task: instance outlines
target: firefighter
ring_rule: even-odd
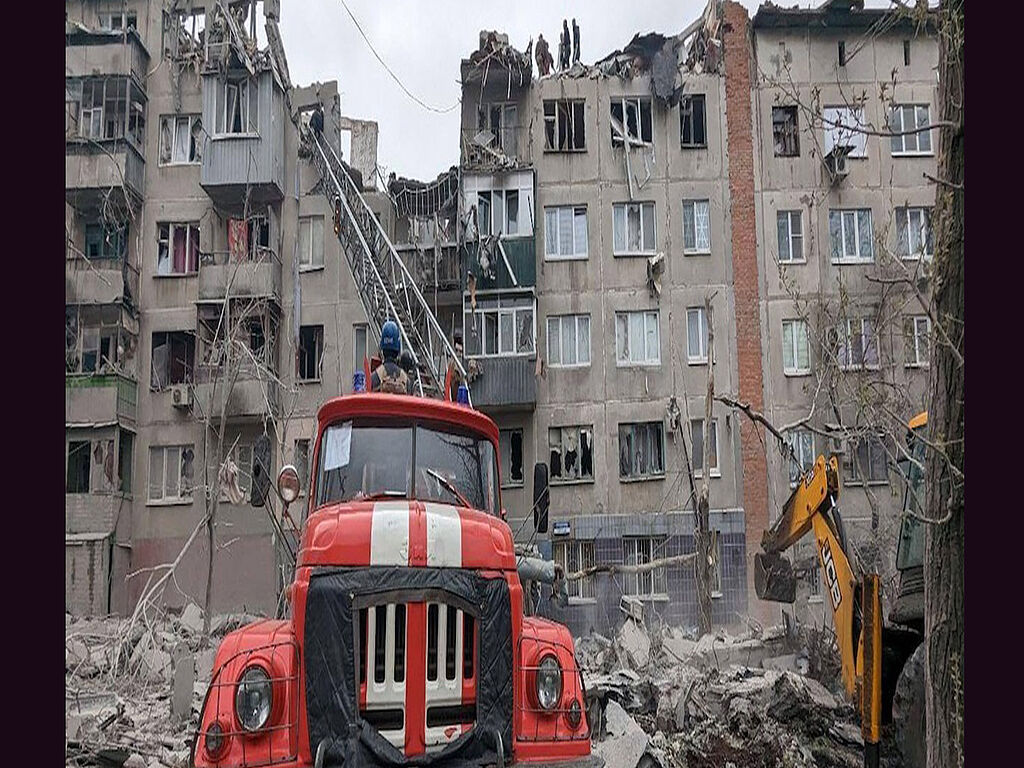
[[[403,350],[399,357],[399,365],[406,374],[408,378],[408,394],[415,394],[415,383],[417,378],[414,359],[411,353],[407,350]]]
[[[395,321],[389,320],[383,324],[381,331],[380,352],[382,362],[371,375],[371,392],[379,392],[399,394],[408,394],[410,382],[408,376],[399,364],[399,356],[401,352],[401,342],[399,329]]]

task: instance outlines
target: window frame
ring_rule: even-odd
[[[657,251],[657,208],[654,201],[631,201],[612,204],[612,247],[613,257],[644,257],[654,255]],[[629,210],[634,207],[638,209],[639,233],[640,250],[629,250]],[[625,226],[624,239],[625,248],[621,250],[616,250],[616,212],[619,208],[623,210],[623,221]],[[645,207],[649,207],[651,211],[650,219],[653,229],[651,237],[651,248],[645,249],[644,245],[646,232],[644,222],[644,213]]]
[[[645,600],[669,600],[667,569],[657,568],[644,573],[636,573],[624,574],[623,594]],[[623,536],[623,565],[641,565],[661,559],[654,554],[663,548],[667,541],[667,536]],[[650,591],[641,591],[641,579],[650,581]],[[641,557],[641,542],[645,543],[647,552]]]
[[[90,494],[92,490],[92,461],[93,441],[89,439],[66,439],[65,495],[75,495]],[[72,458],[73,451],[83,451],[83,445],[85,450],[84,471],[85,486],[83,491],[76,482],[75,490],[70,489],[71,484]],[[76,481],[82,478],[79,474],[83,470],[83,466],[76,466]],[[71,446],[78,446],[74,450]]]
[[[822,150],[826,155],[831,152],[838,143],[838,139],[844,138],[843,131],[849,131],[848,142],[843,145],[852,147],[846,156],[853,159],[864,159],[868,158],[867,147],[867,135],[860,130],[864,125],[864,107],[850,107],[846,105],[831,105],[824,107],[822,113],[824,132],[824,140],[822,146]],[[849,115],[849,125],[844,119]],[[832,125],[839,122],[841,126]]]
[[[575,561],[580,564],[580,570],[593,566],[595,562],[595,541],[591,539],[557,539],[552,542],[552,560],[562,567],[564,573],[568,574],[573,572],[570,568],[570,550],[575,550]],[[597,604],[596,591],[593,578],[571,581],[566,581],[566,589],[570,605],[576,605]]]
[[[201,165],[202,157],[199,144],[193,134],[194,126],[198,124],[200,132],[202,128],[202,114],[165,114],[160,116],[160,120],[158,140],[158,166],[163,167]],[[178,122],[186,119],[189,139],[189,154],[194,156],[194,159],[182,160],[174,160],[174,153],[177,146]],[[162,161],[161,144],[163,139],[165,122],[171,125],[170,138],[170,160]]]
[[[510,295],[501,293],[483,294],[479,292],[476,295],[476,309],[471,307],[469,295],[464,296],[462,317],[463,321],[464,356],[468,358],[527,358],[537,354],[537,302],[535,297],[525,294]],[[530,342],[529,350],[519,351],[520,331],[519,314],[531,313]],[[501,329],[502,317],[512,316],[512,352],[502,352],[502,334]],[[493,352],[486,351],[486,325],[488,316],[493,316],[496,330],[495,348]],[[472,333],[466,322],[467,314],[472,316],[474,324],[478,324],[480,349],[476,352],[470,352]],[[518,305],[528,300],[529,305]],[[508,302],[508,306],[502,306],[503,301]]]
[[[188,277],[198,275],[201,258],[200,244],[201,240],[201,227],[199,221],[157,221],[157,268],[154,276],[158,278],[173,278]],[[174,271],[173,244],[175,240],[175,232],[180,228],[185,228],[185,257],[186,267],[185,271],[179,272]],[[161,256],[161,248],[166,248],[166,260],[171,271],[165,272],[160,272]],[[195,250],[194,269],[189,269],[192,251],[191,243],[195,240]]]
[[[321,214],[311,214],[298,217],[297,234],[297,241],[299,260],[299,272],[307,272],[318,271],[325,269],[325,253],[326,247],[325,238],[325,216]],[[316,247],[315,226],[318,222],[320,226],[320,245],[319,262],[314,261]],[[309,233],[308,238],[308,262],[302,248],[302,234],[304,226],[308,228]]]
[[[195,381],[197,365],[198,341],[197,334],[188,330],[165,330],[163,331],[153,331],[150,335],[150,391],[157,392],[165,392],[176,386],[192,385]],[[191,359],[184,361],[185,376],[183,381],[172,381],[171,370],[173,362],[171,358],[175,342],[183,344],[186,350],[191,349]],[[163,345],[167,347],[167,382],[160,381],[157,387],[154,378],[154,359],[158,336],[164,336]]]
[[[562,99],[543,99],[544,139],[543,152],[560,154],[565,153],[580,153],[587,152],[585,118],[585,99],[569,98]],[[549,146],[548,141],[550,135],[557,144],[561,134],[559,127],[560,121],[563,117],[568,120],[566,135],[568,144],[575,144],[575,138],[576,112],[578,108],[583,113],[579,121],[583,128],[583,135],[582,146],[571,146],[564,149],[556,146]],[[548,114],[548,107],[552,106],[552,114]],[[549,124],[553,130],[549,134]]]
[[[852,444],[852,451],[846,450],[851,459],[845,463],[844,482],[848,485],[883,485],[889,482],[888,474],[889,466],[888,458],[882,437],[878,435],[862,436],[847,441]],[[872,478],[872,450],[873,446],[882,452],[885,463],[885,469],[881,478]],[[867,477],[859,477],[860,469],[858,461],[859,450],[862,443],[867,445],[867,463],[866,467]]]
[[[368,324],[364,323],[355,323],[353,326],[353,371],[359,371],[363,370],[364,360],[368,360],[371,356],[371,348],[369,342],[370,337]],[[363,336],[362,346],[364,353],[362,360],[357,356],[360,346],[359,336],[361,331]]]
[[[546,319],[546,360],[548,368],[563,369],[589,368],[592,363],[592,350],[591,317],[589,313],[549,314]],[[575,343],[576,363],[563,363],[565,356],[562,341],[564,341],[562,324],[571,321],[573,336]],[[580,362],[581,358],[580,325],[583,320],[588,328],[586,350],[586,362]],[[551,354],[552,346],[552,321],[556,322],[558,327],[557,340],[559,355],[558,362],[553,362]]]
[[[777,255],[779,264],[807,264],[807,259],[804,250],[804,236],[802,222],[802,209],[785,209],[776,211],[776,229],[777,235],[781,235],[780,224],[784,217],[786,222],[787,240],[789,258],[782,258],[782,240],[778,241],[779,251]],[[799,239],[799,255],[794,258],[794,239]],[[794,235],[792,224],[794,217],[799,224],[799,233]]]
[[[589,224],[587,204],[580,205],[562,205],[544,206],[544,261],[562,261],[587,260],[589,256]],[[559,251],[561,244],[561,211],[571,210],[573,253],[568,255],[562,255]],[[577,217],[582,213],[585,236],[584,251],[578,251],[579,245],[577,241]],[[549,222],[554,224],[554,236],[550,237]],[[553,244],[555,248],[555,253],[548,250]],[[549,218],[549,212],[553,214],[553,218]]]
[[[511,157],[518,157],[519,132],[520,128],[518,110],[518,103],[514,101],[496,101],[492,102],[481,102],[477,104],[478,117],[477,122],[477,132],[488,130],[495,138],[495,145],[505,154]],[[496,132],[491,123],[491,113],[493,109],[498,109],[498,116],[499,124]],[[512,125],[507,124],[510,112],[514,116]],[[516,146],[510,147],[505,147],[506,141],[510,141]]]
[[[782,319],[783,368],[784,375],[790,377],[806,376],[812,372],[810,354],[810,337],[807,319],[798,318]],[[799,366],[799,345],[796,331],[799,326],[803,326],[803,335],[806,351],[807,365],[804,369]],[[793,366],[786,366],[786,329],[787,325],[792,326],[791,338],[792,342],[790,351],[792,355]]]
[[[931,129],[917,133],[894,135],[890,137],[890,152],[892,157],[928,157],[934,155],[934,143]],[[892,106],[889,113],[889,126],[892,131],[897,132],[917,129],[922,126],[919,119],[919,110],[924,110],[924,125],[931,125],[930,104],[921,104],[917,103],[905,104],[900,103]],[[908,127],[905,122],[905,112],[910,109],[915,119],[913,126]],[[922,136],[927,136],[929,147],[925,150],[920,149]],[[908,149],[907,144],[912,139],[914,143],[915,149]],[[898,141],[901,148],[897,150],[895,145]]]
[[[628,140],[632,139],[630,145],[636,147],[654,147],[654,135],[653,124],[654,120],[653,107],[653,102],[650,96],[632,95],[625,96],[614,96],[610,98],[609,109],[609,122],[611,138],[613,148],[623,148]],[[616,103],[620,106],[622,113],[622,123],[624,131],[624,138],[620,139],[615,136],[615,128],[611,123],[611,119],[617,119],[612,111]],[[629,132],[626,103],[636,106],[637,121],[636,119],[637,134],[633,137]],[[649,140],[643,140],[645,123],[643,119],[645,105],[649,121],[647,125],[650,136]]]
[[[854,318],[847,318],[842,322],[838,348],[836,354],[841,371],[879,370],[881,364],[876,325],[874,316],[863,316]],[[875,363],[867,364],[867,351],[870,346],[863,341],[865,336],[864,329],[866,322],[871,328],[871,337],[874,343],[875,355]],[[861,348],[861,359],[859,363],[853,361],[853,339],[855,335],[859,336]],[[860,326],[858,334],[854,334],[853,324],[859,322]],[[844,349],[846,354],[840,354]]]
[[[903,206],[896,208],[897,230],[897,250],[902,260],[907,261],[931,261],[934,257],[934,233],[932,219],[934,208],[929,206]],[[920,234],[922,249],[912,253],[910,249],[911,217],[914,213],[919,215],[921,221]]]
[[[623,310],[614,312],[615,334],[615,345],[616,367],[621,368],[654,367],[660,367],[661,363],[660,350],[661,335],[660,328],[660,310]],[[620,316],[626,316],[626,341],[631,352],[634,347],[629,338],[633,325],[631,317],[638,314],[642,316],[644,357],[640,360],[634,360],[630,357],[624,360],[620,357],[618,326]],[[649,323],[653,316],[654,324],[657,329],[658,341],[656,358],[648,357],[648,340],[650,333]]]
[[[248,75],[243,77],[217,81],[214,98],[215,124],[212,138],[220,140],[238,138],[260,138],[259,125],[260,112],[259,79],[256,75]],[[234,131],[228,129],[228,107],[232,100],[229,96],[234,91],[235,95],[235,105],[239,112],[239,124],[242,130]],[[256,109],[252,108],[252,97],[255,93],[256,99]]]
[[[786,158],[800,157],[799,126],[799,111],[797,105],[777,105],[772,107],[772,137],[774,156]],[[781,132],[775,128],[782,125],[784,131],[786,124],[786,119],[792,115],[792,141],[794,148],[787,152],[785,146],[786,136],[783,132],[783,151],[780,152],[778,139]],[[776,113],[782,113],[784,120],[776,121]]]
[[[706,454],[703,443],[703,418],[690,420],[691,461],[693,468],[694,479],[703,479],[703,472],[704,458]],[[709,478],[721,478],[721,458],[717,425],[718,421],[717,417],[713,417],[710,421],[709,435],[714,445],[714,466],[709,468]],[[696,464],[694,446],[694,429],[696,425],[700,426],[701,433],[702,461],[699,469]]]
[[[696,307],[688,307],[686,311],[686,324],[687,332],[686,341],[687,365],[704,365],[708,364],[710,350],[708,349],[709,333],[709,327],[704,306],[698,306]],[[702,354],[694,356],[690,349],[690,329],[691,313],[698,313],[700,328],[698,328],[699,339],[701,349],[697,351]],[[699,333],[702,327],[703,333]]]
[[[680,127],[680,146],[684,149],[706,149],[708,145],[707,134],[707,122],[706,93],[694,93],[682,96],[679,103]],[[693,141],[696,125],[694,110],[694,103],[700,103],[700,115],[702,142]],[[689,125],[691,141],[685,142],[686,126]]]
[[[788,444],[798,460],[798,464],[794,465],[792,456],[788,456],[789,482],[790,488],[794,488],[798,485],[803,474],[813,467],[816,457],[814,450],[814,434],[811,430],[803,429],[792,429],[786,435]],[[799,473],[794,474],[798,467]]]
[[[321,324],[311,324],[309,325],[300,325],[299,348],[296,358],[295,379],[298,383],[310,384],[321,383],[323,376],[323,369],[325,346],[325,326]],[[304,330],[312,329],[313,333],[314,357],[316,369],[316,376],[312,378],[303,378],[302,372],[304,357],[304,351],[302,339]]]
[[[194,499],[195,483],[195,465],[196,457],[194,444],[190,443],[167,445],[149,445],[149,457],[146,499],[147,505],[179,505],[192,504]],[[170,450],[176,451],[177,479],[177,496],[166,496],[167,482],[167,455]],[[182,481],[183,475],[182,471],[183,453],[186,449],[191,450],[193,464],[191,485],[187,490],[187,494],[182,493],[183,488]],[[159,452],[161,456],[160,489],[160,496],[156,497],[152,496],[153,486],[153,480],[152,476],[154,452]]]
[[[619,471],[618,478],[621,483],[641,482],[653,480],[663,480],[666,476],[666,443],[664,422],[659,420],[654,421],[632,422],[620,422],[617,429],[619,456]],[[649,432],[653,429],[657,434],[661,460],[661,470],[656,472],[650,471],[645,473],[635,472],[635,450],[630,454],[630,474],[622,474],[623,430],[628,429],[632,444],[636,446],[638,438],[650,442],[650,434],[642,435],[641,432]]]
[[[549,471],[549,485],[564,485],[591,484],[595,482],[596,468],[595,430],[593,424],[575,424],[557,425],[553,424],[548,426],[548,434],[546,460]],[[579,475],[574,477],[564,477],[564,458],[565,452],[561,440],[561,434],[562,430],[575,430],[577,446],[579,451]],[[556,477],[551,470],[551,453],[553,449],[551,432],[558,429],[559,435],[559,443],[563,469],[562,476]],[[591,472],[589,476],[583,475],[582,448],[582,437],[585,432],[588,436],[591,456]]]
[[[524,429],[520,427],[499,428],[499,452],[500,488],[504,489],[525,488],[525,444]],[[521,458],[520,456],[522,478],[517,481],[512,477],[512,436],[515,432],[519,434]],[[502,438],[504,434],[508,436],[508,463],[509,473],[505,473],[505,455]]]
[[[682,204],[683,226],[683,256],[696,255],[712,255],[712,230],[710,206],[710,200],[706,198],[696,198],[694,199],[683,199]],[[703,248],[698,244],[697,207],[700,203],[706,207],[706,217],[707,247]],[[694,247],[688,247],[686,243],[686,223],[689,218],[694,236]],[[686,209],[689,205],[689,215]]]
[[[904,328],[905,350],[908,341],[913,341],[913,357],[905,354],[905,368],[930,369],[931,349],[931,318],[927,315],[906,315]],[[926,348],[926,354],[922,362],[921,349],[922,342]],[[906,330],[908,322],[912,327],[912,333],[907,335]],[[923,322],[925,327],[924,332],[919,332],[919,325]]]
[[[874,239],[873,216],[871,208],[829,208],[830,260],[833,265],[847,265],[870,264],[875,263],[874,252]],[[856,256],[850,256],[846,254],[846,216],[846,215],[853,212],[855,221],[855,231],[854,240],[856,247]],[[871,253],[868,258],[861,255],[861,238],[862,220],[864,213],[870,233]],[[839,230],[840,256],[836,256],[833,237],[833,215],[838,216]]]

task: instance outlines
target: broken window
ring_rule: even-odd
[[[842,107],[826,107],[823,111],[825,138],[823,150],[827,156],[835,147],[845,147],[849,157],[866,157],[866,135],[863,131],[866,127],[863,118],[863,108]]]
[[[205,30],[206,12],[201,8],[194,8],[187,10],[164,10],[163,24],[164,46],[164,55],[173,59],[179,59],[185,54],[195,51],[202,51],[205,38]]]
[[[133,455],[134,443],[134,434],[122,428],[118,433],[118,467],[119,489],[122,494],[131,494],[132,488]]]
[[[898,254],[905,259],[932,258],[934,254],[934,247],[931,220],[932,209],[923,207],[915,208],[905,207],[896,209],[896,221],[898,237]]]
[[[112,77],[91,79],[68,84],[66,97],[68,109],[72,109],[76,99],[79,105],[78,132],[79,137],[96,140],[129,138],[141,151],[144,140],[144,109],[141,95],[137,93],[129,79]]]
[[[584,100],[549,100],[544,102],[545,136],[545,150],[563,152],[582,151],[586,149],[585,137]]]
[[[270,236],[269,219],[266,214],[254,214],[245,219],[228,219],[228,245],[231,259],[235,261],[262,261],[270,254]]]
[[[657,568],[645,572],[623,574],[623,590],[626,594],[647,597],[667,595],[667,577],[665,568]],[[629,565],[644,565],[662,557],[666,541],[665,537],[625,537],[623,541],[624,547],[624,564]]]
[[[552,554],[554,562],[560,566],[565,574],[571,574],[578,573],[594,566],[594,540],[575,540],[567,541],[563,540],[552,542]],[[595,597],[595,590],[594,579],[586,578],[566,581],[566,589],[570,602],[593,601]]]
[[[591,361],[590,338],[590,314],[571,314],[549,316],[547,320],[547,353],[549,367],[564,367],[589,366]]]
[[[299,495],[305,495],[309,482],[310,439],[299,439],[294,442],[293,462],[299,479]]]
[[[216,135],[235,134],[257,134],[259,129],[259,86],[256,77],[243,77],[231,75],[224,81],[217,80],[215,96],[216,103],[215,108],[215,131]]]
[[[159,149],[159,163],[163,165],[197,163],[201,161],[201,144],[202,127],[200,115],[170,115],[161,117],[160,122]]]
[[[104,12],[99,14],[99,28],[102,30],[118,30],[137,29],[137,14],[133,11],[115,11],[113,12]]]
[[[76,137],[80,135],[79,126],[80,113],[82,104],[83,84],[81,80],[66,80],[66,138]]]
[[[67,447],[66,493],[88,493],[90,489],[91,461],[91,441],[81,441],[73,440],[68,442]]]
[[[930,340],[930,318],[926,315],[904,317],[904,339],[906,351],[906,367],[928,367],[930,356],[929,344]]]
[[[908,155],[919,154],[928,155],[932,153],[930,130],[921,130],[915,133],[901,133],[905,131],[913,131],[924,128],[930,124],[929,115],[929,105],[898,105],[892,108],[890,114],[890,130],[901,135],[892,135],[891,140],[891,151],[893,155]]]
[[[849,318],[841,325],[838,345],[836,354],[839,366],[845,370],[855,370],[863,368],[877,368],[879,363],[877,338],[874,327],[873,318],[869,317]]]
[[[565,259],[586,259],[588,255],[588,239],[587,210],[586,206],[561,206],[557,207],[545,207],[545,258],[550,260]]]
[[[322,356],[324,351],[323,326],[300,326],[300,346],[297,361],[297,368],[296,375],[299,380],[308,381],[318,381],[321,377]]]
[[[506,155],[513,156],[517,155],[517,105],[510,103],[479,104],[478,111],[478,131],[490,131],[495,138],[495,145],[503,151]]]
[[[624,136],[628,138],[631,146],[644,145],[649,145],[653,142],[652,125],[652,104],[650,98],[642,97],[624,97],[622,98],[613,98],[611,102],[611,134],[613,147],[622,147],[624,142]]]
[[[873,251],[873,235],[872,214],[870,209],[829,209],[829,225],[831,245],[831,259],[833,263],[852,262],[872,262],[874,258]]]
[[[108,324],[94,321],[68,330],[66,356],[66,373],[105,373],[116,369],[119,359],[119,342],[121,330],[117,324]]]
[[[642,203],[622,203],[613,205],[613,255],[624,255],[654,253],[655,249],[655,205],[652,201]]]
[[[797,106],[781,106],[772,108],[772,118],[774,151],[775,157],[799,157],[798,115]]]
[[[687,309],[687,361],[691,364],[706,364],[708,360],[708,340],[709,332],[705,307],[692,307]]]
[[[802,375],[810,373],[808,331],[806,320],[783,320],[782,324],[784,373],[788,375]]]
[[[783,263],[804,262],[802,246],[802,212],[798,210],[777,211],[777,225],[779,261]]]
[[[846,55],[845,41],[838,41],[838,60],[839,66],[845,66],[847,62]]]
[[[475,311],[471,308],[468,302],[464,312],[464,334],[467,356],[507,356],[534,353],[534,322],[535,300],[531,297],[517,297],[499,296],[492,298],[478,298]]]
[[[705,94],[693,94],[682,98],[679,105],[680,115],[681,146],[692,148],[706,147],[707,143],[706,130]]]
[[[553,483],[576,481],[593,480],[593,430],[591,426],[578,426],[573,426],[549,428],[549,475]]]
[[[189,383],[193,382],[193,375],[195,356],[195,334],[185,331],[173,331],[171,332],[154,332],[152,338],[151,389],[157,391],[163,390],[173,385]]]
[[[524,485],[523,433],[522,429],[499,430],[499,443],[501,466],[502,487],[520,487]]]
[[[795,457],[789,457],[789,481],[791,487],[796,487],[802,476],[812,468],[815,461],[813,433],[808,430],[793,430],[787,436],[788,443]]]
[[[481,235],[513,235],[520,234],[519,229],[520,211],[518,190],[491,190],[478,193],[478,224]]]
[[[709,200],[683,200],[683,247],[684,253],[710,253],[710,209]]]
[[[253,468],[253,445],[239,440],[236,443],[233,439],[224,441],[229,445],[225,459],[230,458],[237,468],[237,486],[246,495],[252,486]],[[220,500],[225,503],[230,501],[226,486],[222,485],[220,489]]]
[[[120,224],[89,223],[85,225],[85,255],[88,260],[121,259],[127,254],[128,232],[128,223]]]
[[[887,452],[882,438],[873,435],[858,438],[855,442],[855,450],[844,455],[844,466],[846,477],[846,482],[850,484],[863,484],[865,480],[869,483],[885,483],[888,479],[887,460]]]
[[[324,216],[311,216],[309,217],[300,217],[298,225],[299,233],[299,262],[300,268],[306,268],[310,269],[324,266]]]
[[[664,454],[664,426],[661,421],[638,423],[624,423],[619,425],[618,432],[620,456],[620,479],[640,479],[664,476],[665,469]]]
[[[157,275],[178,275],[198,273],[199,257],[200,227],[198,223],[158,223],[158,254]]]
[[[615,312],[616,343],[616,365],[660,365],[660,329],[659,312],[654,311]]]
[[[148,481],[148,500],[153,501],[174,502],[191,501],[193,489],[194,463],[195,456],[194,447],[190,445],[154,446],[150,448],[149,476]]]
[[[364,362],[368,357],[368,326],[365,324],[355,324],[353,328],[354,347],[353,370],[363,370]]]
[[[692,457],[694,476],[698,478],[702,477],[705,459],[704,440],[704,419],[696,419],[690,421],[691,433]],[[710,441],[710,448],[708,452],[708,462],[711,477],[719,477],[720,473],[718,457],[717,420],[713,419],[709,423]]]

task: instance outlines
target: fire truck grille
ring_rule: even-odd
[[[357,628],[359,639],[358,679],[360,715],[398,749],[405,749],[408,729],[425,732],[424,746],[428,752],[438,750],[472,727],[476,719],[477,622],[473,616],[454,606],[436,602],[422,603],[387,603],[362,608],[358,611]],[[413,686],[408,677],[419,669],[420,686]],[[423,718],[421,723],[413,723],[412,718]]]

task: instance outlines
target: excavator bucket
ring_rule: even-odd
[[[754,583],[756,593],[759,599],[773,602],[794,603],[796,596],[796,579],[792,565],[788,558],[776,553],[768,553],[760,552],[755,554],[754,563]]]

